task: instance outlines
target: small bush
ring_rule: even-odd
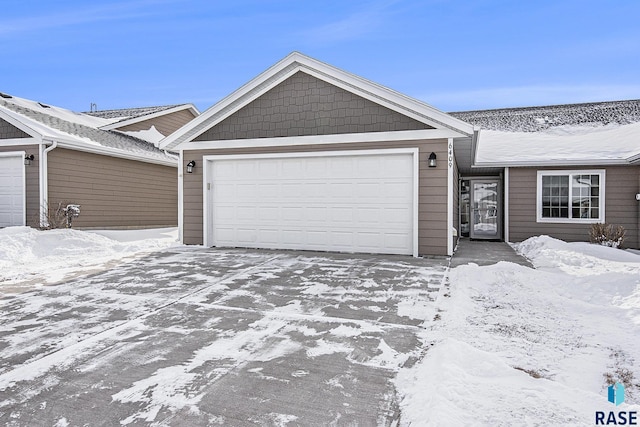
[[[71,228],[71,223],[69,220],[69,215],[66,209],[69,203],[60,202],[55,210],[48,207],[45,210],[45,217],[40,225],[40,229],[45,230],[50,229]]]
[[[597,224],[592,224],[589,234],[590,238],[590,242],[606,246],[617,248],[622,246],[627,231],[621,226],[615,226],[611,224],[603,223],[599,223]]]

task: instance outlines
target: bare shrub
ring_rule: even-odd
[[[597,224],[592,224],[589,232],[590,242],[606,246],[617,248],[622,246],[627,231],[621,226],[615,226],[611,224],[603,223],[599,223]]]
[[[43,217],[41,219],[39,228],[43,230],[54,229],[67,228],[71,228],[71,223],[69,220],[69,213],[66,207],[72,204],[60,201],[55,209],[51,209],[51,207],[45,207]]]

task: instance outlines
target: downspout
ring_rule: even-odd
[[[40,161],[41,165],[40,170],[40,193],[41,197],[40,216],[40,226],[45,227],[49,226],[48,219],[48,161],[47,154],[58,146],[56,141],[50,141],[53,143],[48,148],[44,149],[45,140],[41,146],[41,152]]]

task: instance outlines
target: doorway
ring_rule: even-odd
[[[498,178],[470,178],[472,179],[462,179],[460,189],[460,217],[461,233],[463,237],[468,237],[472,239],[497,240],[502,240],[502,195],[501,180]]]

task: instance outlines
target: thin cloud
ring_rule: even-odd
[[[368,9],[361,10],[342,19],[324,24],[306,31],[302,33],[302,37],[308,42],[318,44],[333,43],[348,40],[358,39],[373,33],[383,25],[388,14],[388,8],[398,1],[374,2]]]
[[[43,30],[59,28],[96,22],[129,19],[150,14],[149,10],[141,10],[149,6],[169,2],[166,0],[141,0],[121,3],[115,3],[82,9],[77,9],[53,14],[5,20],[0,20],[0,36],[6,36],[19,33],[37,32]]]
[[[446,111],[454,111],[531,106],[577,103],[635,99],[640,99],[640,85],[574,85],[570,86],[556,85],[542,85],[478,89],[476,90],[443,92],[426,94],[417,98]]]

